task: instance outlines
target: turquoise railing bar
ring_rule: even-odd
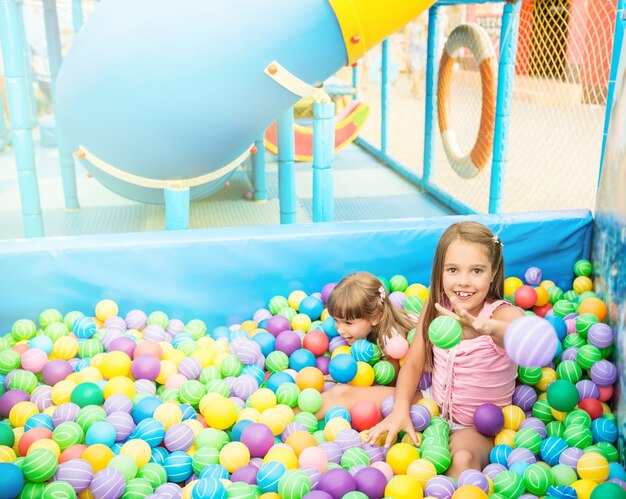
[[[315,102],[313,108],[314,112],[313,129],[313,190],[312,194],[313,216],[313,222],[330,222],[334,220],[334,196],[333,169],[335,137],[335,105],[331,102]]]
[[[291,107],[281,115],[277,122],[278,162],[278,182],[279,188],[280,224],[287,224],[296,223],[295,169],[295,148],[293,108]]]

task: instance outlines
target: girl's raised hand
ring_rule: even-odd
[[[394,439],[400,431],[405,431],[410,437],[414,445],[418,446],[419,445],[415,430],[411,421],[408,411],[403,414],[397,411],[392,411],[388,416],[379,423],[368,430],[368,438],[366,442],[371,445],[375,445],[381,435],[387,433],[386,439],[384,445],[385,448],[389,448],[391,445]]]
[[[434,305],[440,314],[452,317],[458,321],[463,326],[464,332],[464,339],[469,339],[467,338],[475,335],[468,335],[466,335],[466,329],[468,328],[472,329],[476,335],[483,335],[490,334],[491,330],[489,325],[490,319],[479,318],[472,315],[466,310],[458,307],[454,299],[450,299],[453,309],[453,311],[447,309],[437,303]]]

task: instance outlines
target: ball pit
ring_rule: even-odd
[[[292,293],[289,297],[277,296],[243,323],[211,330],[197,318],[186,324],[161,312],[128,311],[123,319],[115,302],[98,303],[93,314],[45,310],[39,318],[41,331],[28,319],[17,320],[0,355],[0,366],[6,391],[0,398],[0,414],[6,422],[0,426],[0,450],[6,446],[7,476],[15,476],[16,494],[53,498],[70,490],[96,497],[138,497],[170,493],[177,497],[333,497],[485,497],[491,490],[503,496],[566,494],[571,489],[589,494],[602,485],[608,490],[626,475],[616,460],[617,427],[603,404],[609,398],[618,373],[609,358],[615,337],[601,317],[604,310],[593,295],[584,298],[585,312],[569,312],[576,294],[559,292],[542,279],[541,269],[531,267],[519,283],[506,279],[510,294],[532,310],[544,293],[553,304],[563,301],[546,319],[530,317],[542,332],[536,333],[543,348],[538,352],[508,330],[504,340],[511,358],[522,360],[512,406],[480,406],[475,415],[476,428],[497,440],[488,468],[463,472],[457,484],[441,475],[450,467],[449,430],[433,400],[424,398],[410,409],[411,419],[422,444],[418,450],[403,435],[386,453],[377,446],[363,445],[361,434],[389,412],[392,399],[379,406],[364,400],[349,410],[333,407],[321,422],[312,414],[319,408],[328,372],[335,381],[365,386],[390,383],[396,374],[392,364],[382,359],[379,347],[363,339],[350,346],[338,336],[323,306],[333,285],[328,285],[320,294]],[[388,287],[404,305],[419,306],[427,296],[427,288],[394,275]],[[432,342],[449,349],[460,339],[456,322],[449,317],[434,329]],[[393,348],[393,358],[403,358],[408,342]],[[588,294],[588,282],[580,278],[574,289]]]

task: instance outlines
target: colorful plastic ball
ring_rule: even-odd
[[[475,410],[474,417],[474,424],[477,430],[484,435],[490,436],[494,436],[501,431],[504,426],[504,415],[501,409],[497,406],[493,404],[482,404]]]
[[[387,482],[385,475],[378,469],[371,467],[366,467],[361,469],[354,474],[354,478],[356,482],[356,490],[365,494],[368,498],[381,497],[384,495]]]
[[[386,341],[385,346],[385,352],[390,358],[397,359],[401,359],[405,357],[408,353],[409,345],[408,341],[402,336],[393,336]]]
[[[159,375],[161,368],[161,364],[159,358],[151,354],[143,354],[135,357],[131,364],[130,371],[132,375],[135,379],[142,379],[155,380]]]
[[[296,499],[304,497],[311,489],[312,487],[311,481],[308,475],[302,470],[288,470],[280,479],[278,485],[278,492],[281,497],[285,499]]]
[[[314,296],[309,296],[300,301],[298,309],[300,313],[305,314],[312,320],[317,320],[321,315],[324,307],[321,299]]]
[[[316,489],[329,493],[333,499],[337,499],[341,498],[346,494],[357,489],[356,479],[346,470],[339,468],[333,468],[325,472],[320,479]]]
[[[597,485],[591,492],[590,499],[626,499],[626,492],[620,484],[611,482],[606,482]]]
[[[398,499],[422,499],[423,495],[422,487],[416,479],[407,475],[395,475],[387,484],[385,490],[385,497],[392,497]]]
[[[358,368],[357,361],[352,356],[345,354],[339,354],[332,358],[329,364],[329,374],[334,380],[343,383],[348,383],[354,379],[357,374]]]
[[[615,423],[603,417],[599,417],[592,421],[591,430],[594,440],[594,442],[603,442],[614,443],[617,438],[617,428]]]
[[[89,382],[79,383],[73,390],[70,397],[70,401],[82,408],[91,405],[101,405],[103,402],[103,393],[101,389],[97,384]]]
[[[599,483],[606,481],[609,475],[609,464],[606,458],[600,454],[595,452],[588,452],[583,454],[578,461],[576,469],[581,479],[590,480],[594,482]]]
[[[185,452],[179,451],[174,451],[167,456],[164,460],[163,466],[167,472],[168,480],[171,482],[181,482],[189,478],[193,472],[192,463],[192,457]]]
[[[526,316],[517,319],[510,323],[506,330],[504,340],[505,348],[510,358],[519,366],[528,367],[546,366],[551,362],[554,357],[557,347],[558,340],[555,329],[550,322],[538,317]]]
[[[350,415],[353,427],[358,431],[368,430],[381,421],[382,417],[379,406],[373,402],[367,401],[361,401],[354,404],[350,410]]]
[[[64,360],[56,359],[57,360],[52,360],[47,363],[42,370],[42,374],[43,380],[47,385],[52,386],[63,380],[74,371],[70,363]]]
[[[448,316],[441,316],[434,319],[429,326],[428,331],[429,338],[433,345],[439,348],[446,349],[450,349],[460,342],[462,338],[462,328],[460,323],[452,317]]]
[[[391,467],[396,475],[399,474],[405,474],[410,463],[420,457],[417,448],[411,444],[403,443],[398,443],[390,447],[386,457],[386,461]]]
[[[106,468],[97,472],[94,476],[90,485],[90,489],[91,493],[95,499],[117,499],[122,496],[126,483],[124,476],[119,470],[112,468]]]
[[[93,468],[88,462],[82,459],[75,458],[60,464],[55,473],[55,479],[64,481],[68,483],[72,486],[76,493],[79,493],[88,488],[93,476]]]
[[[601,402],[595,398],[589,397],[589,398],[582,399],[578,405],[578,408],[583,410],[589,414],[592,420],[599,418],[603,415],[603,410]]]
[[[21,367],[26,370],[34,373],[38,373],[42,371],[48,361],[48,354],[42,350],[38,348],[31,348],[24,352],[21,357]]]
[[[547,396],[548,402],[550,403],[551,407],[558,411],[567,412],[571,411],[575,407],[578,402],[579,394],[575,386],[571,381],[565,380],[557,380],[548,385]]]
[[[594,363],[590,370],[590,375],[593,382],[600,387],[604,387],[609,386],[616,382],[618,375],[617,369],[614,364],[606,360],[601,360]]]
[[[303,340],[303,347],[308,350],[312,352],[316,357],[324,354],[328,349],[329,341],[328,337],[324,331],[317,329],[311,329],[305,336]],[[257,334],[253,339],[256,338]]]
[[[603,322],[606,317],[607,311],[607,307],[605,303],[600,299],[596,297],[590,297],[583,300],[580,304],[578,308],[578,314],[590,313],[594,314],[598,318],[600,322]]]
[[[537,299],[537,293],[534,288],[530,285],[522,285],[516,289],[513,296],[516,304],[520,307],[525,309],[529,309],[535,306]]]

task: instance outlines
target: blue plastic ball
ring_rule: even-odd
[[[357,362],[351,355],[343,354],[339,354],[332,358],[331,359],[328,367],[330,375],[336,382],[347,383],[353,380],[357,373],[358,365],[357,367]]]
[[[606,418],[602,417],[596,419],[592,421],[591,428],[594,443],[603,442],[614,443],[617,438],[617,428],[615,424],[610,420]]]
[[[2,492],[2,497],[9,499],[12,499],[18,496],[24,487],[24,477],[21,468],[11,463],[0,463],[0,489]]]
[[[318,298],[314,296],[306,296],[300,303],[298,308],[299,312],[307,315],[312,321],[319,319],[323,311],[323,305],[322,301]]]
[[[54,344],[52,339],[46,336],[37,336],[29,340],[29,344],[30,348],[36,348],[44,351],[49,355],[52,351]]]
[[[499,464],[506,467],[507,465],[508,458],[513,449],[512,447],[506,444],[500,444],[493,447],[490,453],[490,463],[494,463]]]
[[[192,457],[184,451],[174,451],[165,458],[163,465],[167,473],[168,481],[175,482],[181,482],[187,479],[193,473],[192,462]]]
[[[230,475],[228,471],[227,471],[225,467],[219,464],[209,464],[202,470],[200,474],[200,478],[230,479]]]
[[[560,485],[556,486],[549,486],[547,493],[547,497],[558,499],[577,499],[578,496],[576,490],[572,487],[564,485]]]
[[[285,473],[287,469],[285,465],[276,461],[269,461],[261,466],[257,474],[257,485],[263,493],[272,492],[277,492],[280,479]]]
[[[561,317],[554,315],[550,315],[545,317],[546,320],[551,323],[555,330],[557,334],[559,341],[562,341],[565,337],[567,333],[567,326],[565,322]]]
[[[559,465],[559,459],[561,455],[569,446],[563,438],[556,436],[552,436],[544,439],[540,446],[540,455],[545,462],[551,466]]]
[[[283,371],[279,371],[270,375],[266,383],[266,387],[276,393],[280,386],[286,383],[293,383],[295,382],[293,378],[290,374]]]
[[[31,429],[40,427],[49,429],[50,430],[54,430],[54,425],[51,416],[47,414],[41,413],[32,416],[27,420],[24,426],[24,431],[27,431]]]
[[[230,435],[231,441],[241,441],[241,435],[245,428],[246,428],[254,422],[246,419],[242,419],[235,424],[232,428]]]
[[[373,344],[366,339],[360,339],[355,341],[352,345],[350,349],[350,354],[358,361],[369,363],[372,359],[375,353],[375,349]]]
[[[165,429],[163,424],[158,420],[154,418],[146,418],[139,422],[129,437],[129,439],[135,438],[144,440],[146,442],[153,448],[157,446],[162,442],[165,435]]]
[[[301,349],[296,350],[290,355],[289,360],[289,367],[294,370],[299,371],[306,367],[315,367],[315,355],[310,351],[306,349],[301,348]]]
[[[323,322],[321,326],[323,331],[328,335],[329,339],[331,339],[339,335],[338,331],[336,329],[335,324],[335,320],[331,317],[327,317]]]
[[[191,419],[197,419],[197,414],[195,410],[191,405],[187,404],[182,404],[178,406],[181,411],[182,415],[182,421],[188,420]]]
[[[152,448],[150,462],[158,464],[163,465],[169,453],[164,447],[158,447]]]
[[[351,416],[349,411],[345,407],[339,406],[334,406],[329,409],[326,414],[324,420],[325,425],[330,419],[338,417],[345,419],[349,422],[351,422]]]
[[[74,335],[78,338],[83,339],[89,339],[95,334],[96,330],[96,325],[93,319],[87,316],[83,316],[75,319],[72,325],[72,331]]]
[[[252,341],[256,342],[260,346],[262,354],[266,357],[275,350],[275,344],[276,340],[275,336],[270,333],[265,331],[261,331],[256,334],[252,337]]]
[[[105,421],[103,422],[94,422],[88,429],[85,436],[85,442],[88,446],[100,443],[109,447],[115,443],[116,439],[116,431],[113,425]]]
[[[256,364],[245,365],[242,371],[241,375],[249,375],[256,379],[259,385],[261,385],[265,378],[265,374],[263,368]]]
[[[216,328],[215,328],[212,334],[211,333],[211,337],[217,340],[218,339],[222,338],[226,339],[230,341],[231,332],[230,329],[224,326],[220,326]]]
[[[135,423],[137,424],[143,420],[148,418],[152,418],[154,411],[163,403],[160,399],[156,397],[149,396],[143,398],[138,402],[134,406],[131,414]]]
[[[195,484],[191,495],[192,499],[227,499],[227,491],[223,484],[217,479],[208,477],[201,479]]]

